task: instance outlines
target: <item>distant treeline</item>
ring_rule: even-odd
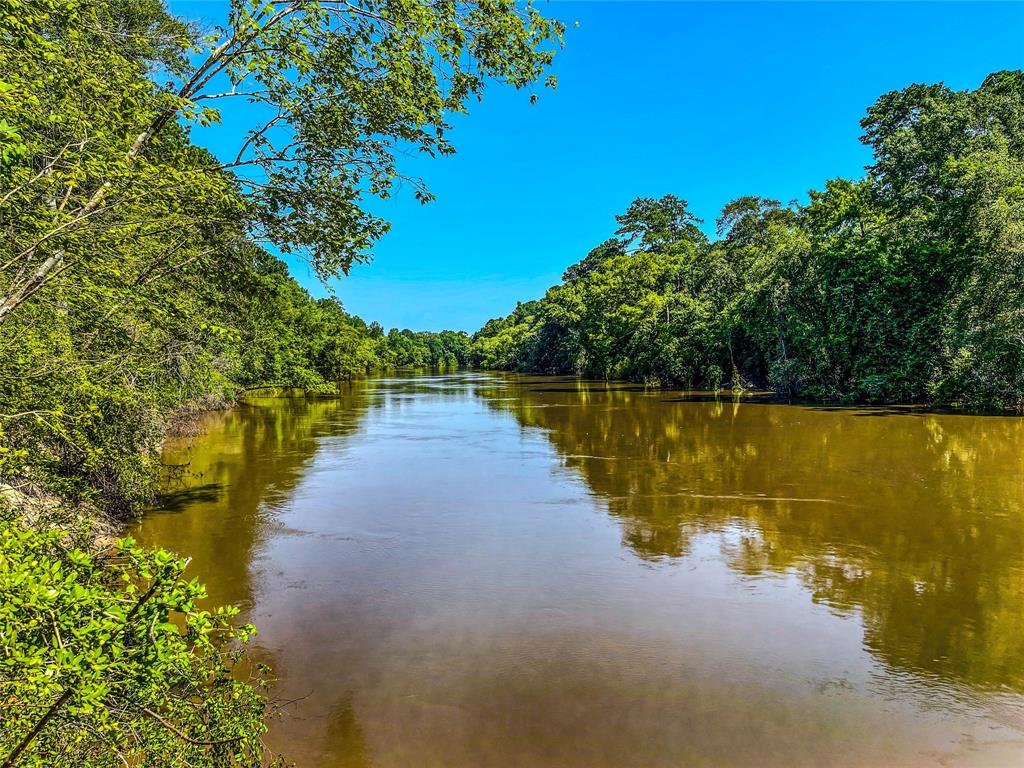
[[[727,204],[717,221],[717,240],[708,240],[682,198],[637,199],[618,220],[616,234],[567,270],[541,300],[519,304],[509,316],[489,321],[473,338],[473,362],[480,367],[625,379],[698,388],[768,388],[787,396],[835,401],[914,401],[1024,412],[1024,79],[1017,71],[991,74],[976,91],[954,91],[943,85],[915,85],[883,95],[862,120],[863,141],[873,149],[874,161],[863,180],[831,180],[804,205],[748,196]]]

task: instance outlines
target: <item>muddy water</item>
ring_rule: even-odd
[[[923,413],[911,410],[814,408],[543,378],[464,373],[371,379],[329,400],[259,399],[207,420],[205,436],[167,446],[165,461],[183,466],[162,507],[139,524],[137,538],[194,556],[191,572],[207,583],[212,601],[237,603],[261,629],[256,651],[275,668],[280,699],[298,699],[271,728],[270,744],[303,766],[570,768],[690,766],[1024,765],[1024,419]]]

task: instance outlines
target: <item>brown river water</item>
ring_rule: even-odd
[[[370,378],[332,399],[263,398],[206,418],[204,436],[167,445],[165,462],[188,465],[162,502],[133,532],[139,540],[193,556],[190,573],[206,583],[213,603],[236,603],[260,629],[255,652],[275,668],[275,697],[294,701],[271,726],[268,744],[303,766],[402,768],[561,768],[735,766],[1024,766],[1024,418],[926,413],[918,410],[810,407],[555,378],[469,373]]]

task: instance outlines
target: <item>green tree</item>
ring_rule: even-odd
[[[638,198],[617,220],[617,234],[565,271],[563,284],[550,289],[541,301],[488,324],[473,337],[474,358],[480,366],[612,377],[689,386],[769,387],[786,396],[840,401],[941,403],[1024,411],[1024,193],[1024,78],[1019,71],[991,74],[977,90],[958,92],[941,85],[915,85],[882,96],[861,122],[875,158],[863,180],[831,179],[804,207],[749,195],[728,203],[717,222],[717,241],[708,242],[682,198]]]
[[[363,210],[364,194],[387,197],[402,177],[394,159],[397,148],[411,148],[434,155],[454,151],[447,139],[448,115],[463,111],[491,79],[523,88],[544,76],[564,27],[527,4],[498,0],[482,3],[423,3],[416,0],[365,0],[361,3],[309,0],[275,3],[233,0],[227,26],[206,37],[166,14],[158,1],[101,3],[94,0],[17,0],[0,19],[0,44],[17,52],[0,64],[0,88],[5,108],[6,187],[18,193],[7,199],[19,212],[6,255],[0,323],[52,279],[96,260],[91,249],[80,247],[97,229],[121,218],[129,227],[140,219],[131,205],[169,188],[180,197],[210,174],[217,184],[228,170],[247,195],[246,217],[253,231],[285,250],[308,254],[318,274],[325,277],[347,271],[387,229],[386,223]],[[230,160],[169,177],[153,154],[180,120],[208,124],[219,119],[216,104],[223,99],[246,99],[257,120]],[[423,202],[431,197],[419,179],[408,179]],[[160,84],[144,77],[151,70]]]

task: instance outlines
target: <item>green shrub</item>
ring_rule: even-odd
[[[265,705],[261,668],[248,670],[241,654],[253,629],[233,624],[234,609],[201,610],[197,604],[206,595],[201,585],[182,576],[187,562],[164,550],[142,550],[129,539],[120,540],[106,552],[90,552],[64,530],[34,530],[7,513],[0,522],[0,726],[0,765],[13,766],[253,766],[262,764]]]

